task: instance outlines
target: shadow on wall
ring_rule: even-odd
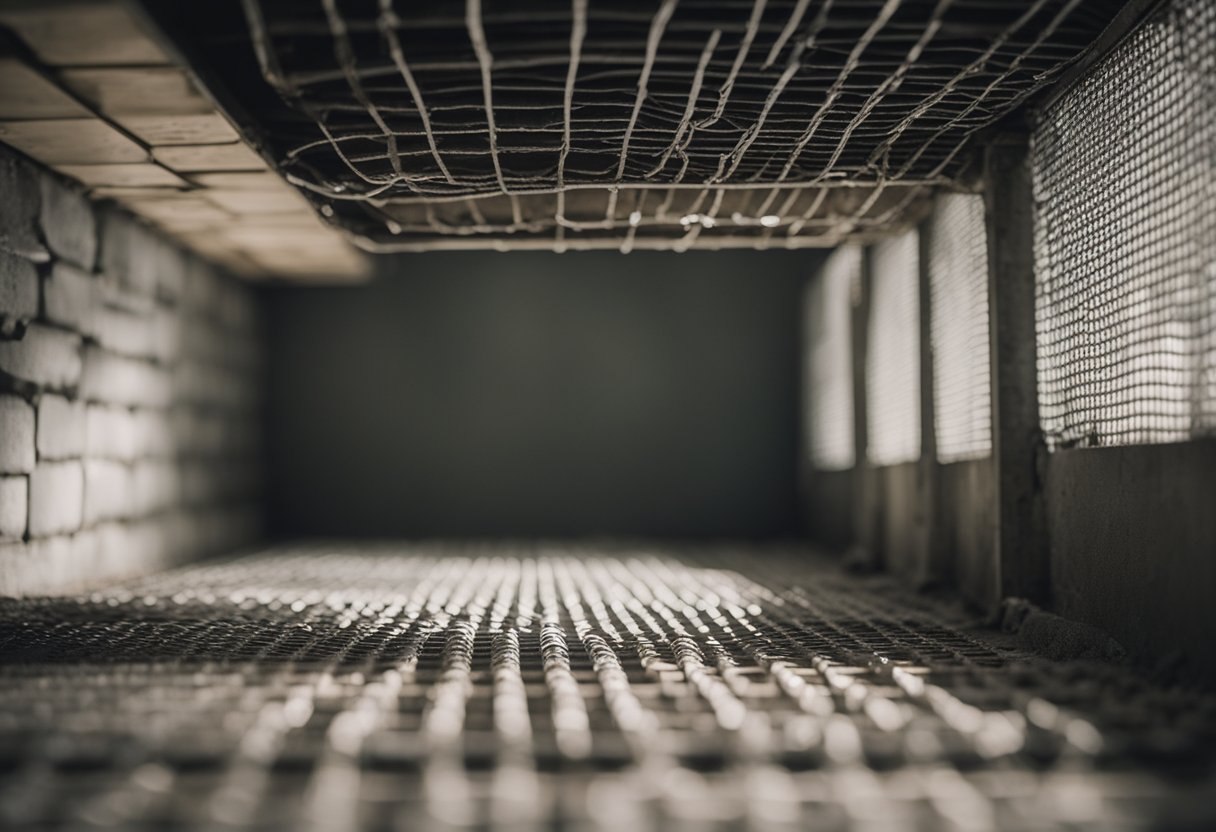
[[[804,278],[819,266],[819,252],[714,253],[434,254],[386,258],[374,283],[360,288],[273,288],[266,292],[270,358],[268,409],[270,524],[279,536],[567,536],[596,534],[671,536],[781,536],[798,532],[799,297]]]

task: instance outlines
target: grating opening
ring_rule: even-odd
[[[871,299],[866,368],[867,412],[867,456],[874,465],[893,465],[917,460],[920,455],[921,436],[920,415],[920,353],[918,285],[919,261],[919,234],[911,231],[875,244],[870,253]]]
[[[806,325],[809,352],[806,365],[806,408],[808,443],[811,463],[816,470],[833,471],[852,469],[855,463],[855,454],[851,315],[853,300],[860,288],[862,254],[858,246],[846,245],[834,251],[808,286],[806,296]]]
[[[237,560],[192,566],[72,599],[0,600],[0,819],[6,828],[252,829],[551,828],[849,828],[859,825],[937,828],[980,816],[989,828],[1143,828],[1175,814],[1198,829],[1214,819],[1207,779],[1216,724],[1200,695],[1160,690],[1115,666],[1052,664],[987,640],[970,621],[881,579],[849,577],[803,552],[729,548],[678,553],[654,549],[526,546],[289,547]]]
[[[941,196],[928,223],[928,264],[931,292],[931,336],[933,363],[935,434],[938,460],[944,463],[987,457],[991,450],[991,412],[988,286],[988,252],[983,197],[978,195],[950,194]]]
[[[1212,209],[1216,188],[1216,5],[1208,0],[1173,0],[1041,116],[1034,138],[1034,180],[1036,207],[1038,371],[1042,425],[1049,448],[1184,441],[1216,433],[1216,213]]]
[[[937,184],[952,182],[967,165],[971,137],[1048,83],[1103,30],[1118,6],[1053,0],[1022,4],[778,0],[625,2],[365,3],[243,0],[244,21],[191,8],[156,13],[179,18],[182,38],[201,41],[205,60],[256,117],[282,171],[370,249],[475,248],[665,248],[835,244],[848,236],[888,226]],[[236,41],[251,41],[263,74],[280,96],[272,102],[224,65]]]

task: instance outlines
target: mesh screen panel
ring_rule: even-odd
[[[920,387],[918,276],[918,236],[916,232],[909,232],[872,246],[870,318],[867,337],[868,348],[866,372],[867,404],[867,451],[870,462],[879,465],[889,465],[917,460],[920,454],[920,429],[919,393]]]
[[[846,470],[855,465],[852,353],[851,344],[851,317],[852,297],[859,284],[861,272],[861,250],[851,245],[837,248],[808,287],[806,315],[808,338],[806,405],[809,454],[813,467],[819,470]]]
[[[929,222],[928,242],[931,295],[931,330],[934,364],[934,411],[938,461],[948,462],[987,456],[991,449],[991,420],[988,303],[988,263],[983,198],[977,195],[952,194],[941,197]]]
[[[1050,448],[1183,441],[1216,431],[1216,175],[1216,4],[1210,0],[1172,0],[1044,114],[1034,137],[1036,225],[1038,362],[1042,423]]]

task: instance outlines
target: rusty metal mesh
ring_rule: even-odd
[[[1157,688],[1109,666],[1053,664],[992,642],[958,614],[905,594],[884,579],[849,578],[806,554],[725,547],[680,553],[635,547],[433,546],[310,546],[186,568],[73,599],[0,600],[0,821],[6,829],[650,829],[1211,828],[1212,746],[1216,724],[1209,699]]]
[[[966,165],[970,137],[1050,82],[1107,24],[1119,5],[1059,0],[996,4],[974,0],[765,0],[626,2],[497,2],[433,3],[243,0],[248,33],[265,75],[288,106],[282,114],[251,108],[271,138],[282,171],[373,251],[454,248],[667,248],[828,244],[897,222],[929,185],[951,182]],[[215,63],[236,33],[226,33],[211,46]]]
[[[1172,0],[1043,114],[1034,136],[1037,266],[1038,375],[1043,428],[1050,448],[1182,441],[1216,433],[1216,180],[1216,4],[1210,0]]]

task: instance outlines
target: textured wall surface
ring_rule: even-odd
[[[261,349],[259,317],[253,293],[245,286],[172,246],[125,214],[96,208],[58,180],[0,147],[0,594],[16,595],[67,590],[247,543],[258,537],[259,450]]]
[[[411,254],[388,260],[379,279],[361,289],[284,289],[267,298],[269,361],[269,493],[274,531],[287,535],[415,536],[420,535],[786,535],[798,532],[797,471],[799,292],[821,257],[816,252],[751,252],[499,254]]]
[[[1145,446],[1074,449],[1051,454],[1046,480],[1046,499],[1052,556],[1053,606],[1062,615],[1099,626],[1115,636],[1137,660],[1168,666],[1184,675],[1216,681],[1216,652],[1210,648],[1216,636],[1216,608],[1210,598],[1216,579],[1216,441],[1203,441]]]

